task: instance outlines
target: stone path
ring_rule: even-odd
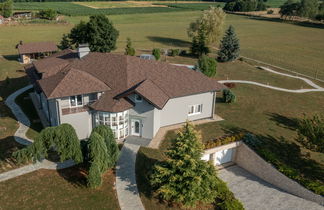
[[[28,90],[32,88],[32,85],[29,85],[20,89],[13,93],[6,99],[5,104],[10,108],[12,112],[15,116],[19,124],[19,128],[17,130],[14,135],[14,139],[19,143],[25,145],[29,145],[33,143],[33,140],[26,137],[26,133],[30,126],[30,122],[28,118],[21,109],[15,102],[16,97]],[[5,172],[0,174],[0,182],[28,173],[35,171],[39,169],[48,169],[55,170],[67,168],[76,164],[71,160],[66,161],[62,162],[53,162],[45,159],[40,162],[38,162],[12,170]]]
[[[138,190],[136,180],[135,170],[136,156],[139,149],[141,145],[136,145],[125,142],[122,149],[121,154],[117,163],[116,172],[116,187],[117,195],[119,203],[121,210],[144,210],[144,207],[141,201]]]
[[[248,172],[239,166],[235,165],[218,171],[218,177],[227,183],[230,190],[234,193],[235,197],[239,199],[243,204],[246,210],[288,210],[324,210],[324,207],[318,204],[290,194],[281,190]]]
[[[317,85],[310,80],[303,77],[290,75],[290,74],[283,73],[275,71],[266,67],[259,67],[262,69],[270,72],[273,73],[288,77],[294,78],[302,80],[311,86],[315,88],[311,89],[296,89],[296,90],[281,88],[273,86],[260,83],[252,81],[240,80],[221,80],[217,82],[224,83],[239,83],[250,84],[259,86],[276,90],[285,92],[296,93],[316,92],[324,92],[324,88],[321,87]]]

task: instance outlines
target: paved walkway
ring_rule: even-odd
[[[26,133],[30,126],[30,122],[28,118],[21,109],[15,102],[16,97],[28,90],[32,88],[32,84],[18,90],[12,94],[6,99],[5,104],[10,108],[12,112],[15,116],[19,124],[19,128],[17,130],[14,135],[14,139],[19,143],[25,145],[29,145],[33,143],[33,140],[26,137]],[[67,168],[76,164],[71,160],[66,161],[62,162],[53,162],[45,159],[40,162],[38,162],[5,172],[0,174],[0,182],[28,173],[35,171],[39,169],[48,169],[55,170]]]
[[[122,151],[121,149],[121,154],[117,163],[116,172],[116,187],[117,195],[119,203],[121,210],[144,210],[144,207],[141,201],[138,190],[136,180],[135,170],[136,156],[139,149],[140,145],[131,144],[126,142],[123,146]]]
[[[262,69],[270,72],[273,73],[288,77],[294,78],[302,80],[311,86],[315,88],[311,89],[296,89],[296,90],[281,88],[273,86],[260,83],[252,81],[240,80],[221,80],[217,82],[224,83],[239,83],[250,84],[259,86],[276,90],[285,92],[296,93],[316,92],[324,92],[324,88],[321,87],[317,85],[310,80],[303,77],[290,75],[290,74],[283,73],[275,71],[266,67],[259,67]]]
[[[157,133],[151,141],[148,146],[148,147],[158,149],[161,142],[164,138],[168,131],[178,129],[182,127],[185,123],[181,123],[173,125],[162,127],[159,129]],[[222,121],[224,119],[219,116],[215,114],[213,118],[209,118],[200,120],[191,121],[191,123],[195,125],[207,123],[212,122]]]
[[[227,182],[229,189],[234,193],[235,197],[239,199],[247,210],[289,210],[323,210],[324,208],[318,204],[298,197],[290,194],[279,189],[259,178],[236,165],[220,170],[218,173],[218,177],[220,177],[223,181]]]

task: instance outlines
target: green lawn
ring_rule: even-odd
[[[19,167],[11,156],[12,153],[23,147],[23,146],[15,142],[13,137],[12,137],[18,127],[18,124],[10,109],[4,104],[5,100],[11,93],[27,84],[27,80],[24,72],[22,72],[23,69],[21,65],[16,62],[14,57],[6,57],[8,59],[0,58],[0,173],[9,170]]]
[[[318,78],[324,79],[324,50],[324,29],[308,26],[301,26],[292,24],[273,21],[255,19],[243,16],[232,15],[228,15],[226,21],[227,25],[233,25],[235,28],[241,43],[241,55],[256,59],[312,76],[317,72]],[[189,49],[190,45],[190,40],[187,36],[186,30],[190,22],[201,14],[197,11],[191,12],[181,12],[149,14],[117,15],[111,15],[110,18],[120,32],[120,36],[117,43],[118,47],[117,51],[123,51],[125,46],[127,37],[131,37],[133,44],[136,49],[151,49],[156,47],[163,48],[176,48]],[[15,45],[21,40],[26,42],[37,41],[54,41],[58,43],[63,33],[68,33],[73,25],[42,24],[44,25],[33,25],[2,27],[0,33],[0,50],[1,54],[16,54]],[[66,17],[66,20],[72,23],[78,23],[81,19],[87,21],[88,17]]]
[[[74,167],[72,168],[56,171],[43,169],[0,183],[0,203],[1,209],[65,209],[107,209],[116,210],[120,209],[114,187],[115,180],[115,176],[112,171],[108,171],[104,176],[103,181],[103,185],[97,189],[90,189],[86,187],[86,171],[82,168]]]
[[[261,156],[268,158],[272,158],[271,162],[281,170],[291,168],[295,172],[291,172],[290,177],[294,178],[310,189],[323,194],[323,190],[318,189],[312,182],[320,183],[323,187],[324,181],[323,173],[324,169],[324,153],[313,152],[303,147],[297,142],[296,120],[303,118],[304,113],[307,117],[316,114],[322,114],[324,111],[324,93],[320,92],[316,93],[295,94],[282,92],[259,87],[251,85],[239,84],[233,91],[237,97],[237,102],[233,104],[225,104],[220,102],[216,104],[216,113],[226,120],[222,121],[200,125],[196,127],[201,133],[204,141],[225,135],[241,132],[248,132],[256,135],[265,142],[261,147]],[[175,131],[170,131],[161,145],[161,149],[165,150],[175,136]]]

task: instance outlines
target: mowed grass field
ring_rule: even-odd
[[[312,76],[317,74],[318,78],[324,79],[324,37],[324,29],[320,28],[302,26],[286,23],[254,19],[245,16],[227,15],[226,25],[233,25],[235,28],[241,43],[241,55],[256,59]],[[128,36],[132,39],[134,47],[138,49],[151,49],[156,47],[163,48],[176,48],[189,49],[191,40],[188,37],[186,31],[190,22],[197,18],[202,13],[199,11],[192,11],[190,12],[181,12],[146,14],[120,15],[111,15],[109,17],[120,32],[117,51],[123,51]],[[88,20],[87,16],[81,17],[65,17],[71,24],[64,25],[54,24],[33,25],[2,27],[0,29],[0,54],[4,55],[17,53],[15,46],[21,39],[26,42],[39,41],[54,41],[58,43],[63,33],[68,33],[75,23],[77,23],[81,20]]]
[[[1,209],[84,209],[99,209],[120,210],[114,186],[115,178],[114,172],[110,170],[103,175],[103,185],[97,189],[91,189],[86,186],[86,171],[78,166],[74,166],[74,167],[57,171],[53,170],[45,170],[43,169],[17,177],[13,179],[0,183],[0,203]]]

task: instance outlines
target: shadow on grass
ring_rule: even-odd
[[[0,172],[15,168],[16,168],[19,166],[16,161],[12,156],[12,153],[16,151],[25,147],[25,146],[20,144],[16,142],[12,136],[8,136],[10,137],[7,137],[0,139]]]
[[[3,55],[3,59],[4,58],[9,61],[18,61],[19,56],[17,55]]]
[[[324,165],[321,164],[311,159],[310,158],[308,153],[304,154],[302,152],[300,146],[292,142],[287,141],[284,137],[276,138],[270,135],[255,135],[261,142],[258,144],[249,144],[251,148],[255,150],[260,156],[268,162],[275,166],[279,171],[298,182],[307,188],[313,191],[318,194],[324,194],[324,190],[322,186],[324,186],[324,178],[323,173],[324,169]]]
[[[156,42],[166,45],[178,47],[190,47],[191,45],[191,43],[190,42],[179,39],[165,37],[153,36],[149,36],[147,37],[150,41],[155,42]]]
[[[86,163],[82,163],[69,168],[58,170],[57,171],[60,176],[70,183],[75,187],[87,188],[87,178],[88,164]]]
[[[149,178],[152,172],[153,168],[154,165],[159,162],[163,161],[166,158],[161,150],[153,149],[145,147],[141,147],[139,151],[138,152],[136,160],[136,177],[137,185],[139,192],[143,194],[146,197],[150,199],[153,198],[153,190],[150,184]]]
[[[279,18],[270,18],[255,16],[247,16],[250,19],[261,21],[277,22],[280,23],[290,24],[300,26],[313,28],[324,29],[324,24],[318,23],[305,22],[293,21],[284,20]],[[245,16],[247,15],[243,15]]]
[[[298,119],[296,118],[289,117],[276,113],[266,113],[266,115],[270,117],[269,119],[275,122],[278,126],[292,130],[296,130],[298,126]]]
[[[242,133],[247,134],[245,133],[250,133],[249,131],[243,128],[238,127],[234,126],[225,126],[227,127],[222,127],[222,129],[226,136],[227,135],[234,135]]]

